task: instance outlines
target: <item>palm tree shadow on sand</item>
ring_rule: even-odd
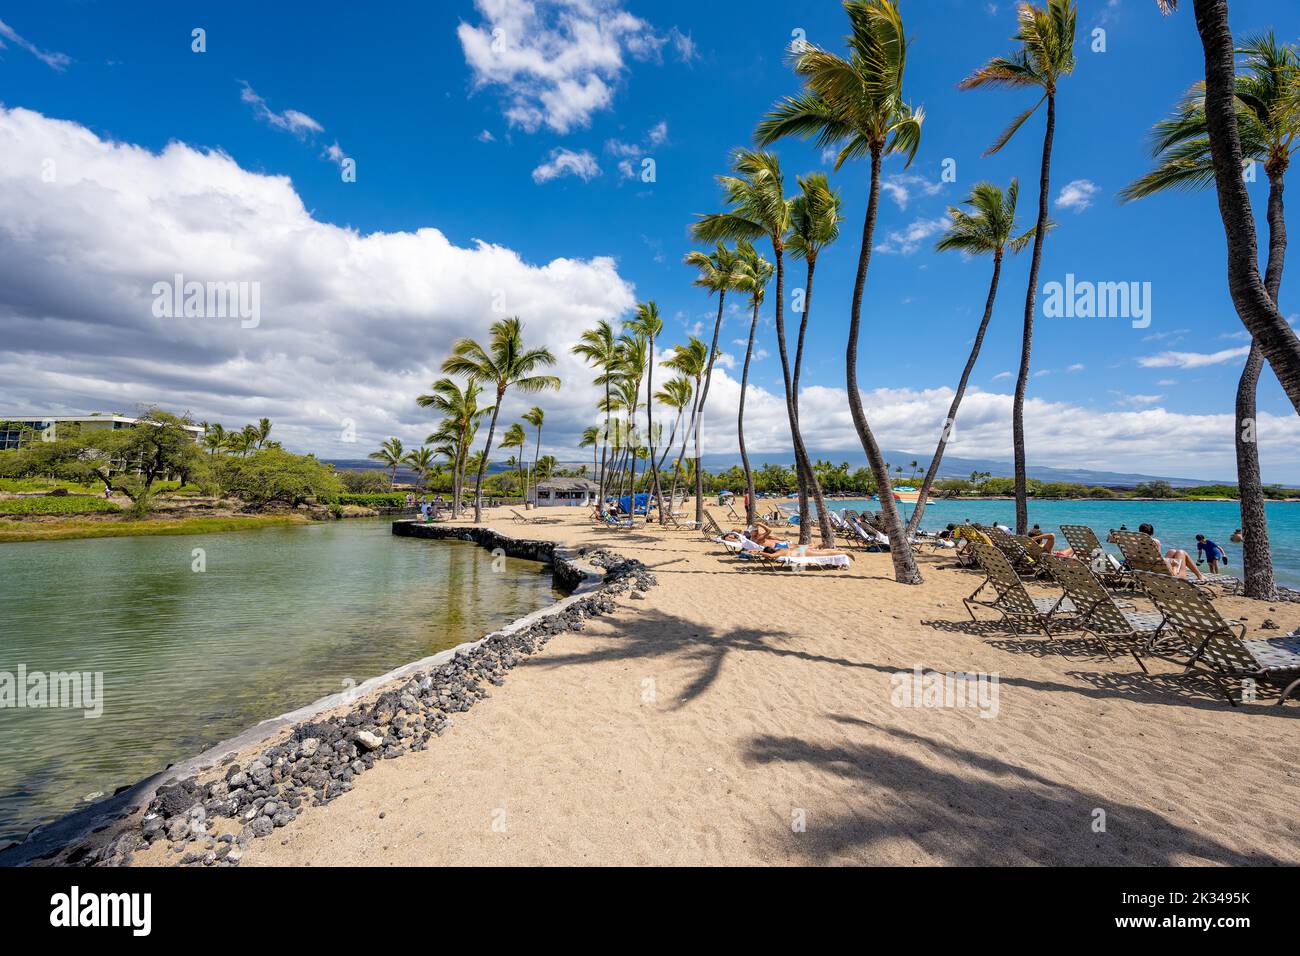
[[[856,726],[930,752],[936,760],[927,760],[873,744],[847,743],[832,745],[767,734],[753,737],[746,758],[755,764],[798,764],[839,778],[846,786],[844,795],[834,797],[835,811],[825,815],[814,806],[806,807],[806,832],[794,833],[783,819],[777,840],[798,859],[808,863],[870,860],[875,852],[896,861],[899,841],[916,846],[912,862],[954,865],[1183,865],[1193,862],[1233,865],[1282,865],[1286,862],[1265,851],[1244,853],[1218,842],[1201,829],[1187,828],[1143,807],[1116,801],[1113,797],[1048,779],[1000,758],[843,715],[829,715],[837,723]],[[1097,810],[1105,810],[1105,833],[1092,830]],[[938,767],[936,759],[959,764],[960,774]],[[850,811],[839,809],[847,800],[857,808]]]

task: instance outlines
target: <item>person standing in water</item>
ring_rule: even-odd
[[[1196,534],[1198,554],[1197,559],[1198,566],[1203,560],[1208,561],[1210,572],[1215,574],[1219,573],[1219,564],[1220,560],[1227,564],[1227,556],[1222,548],[1202,534]]]

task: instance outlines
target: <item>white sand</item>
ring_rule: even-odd
[[[501,510],[486,521],[500,530],[576,543],[598,543],[649,564],[660,582],[644,600],[625,599],[620,613],[558,637],[424,751],[381,763],[357,779],[354,791],[251,844],[242,865],[463,864],[1143,864],[1300,862],[1300,702],[1280,708],[1270,699],[1234,710],[1207,683],[1183,681],[1180,668],[1155,660],[1147,678],[1129,656],[1109,661],[1092,645],[1016,637],[1001,629],[973,628],[959,600],[977,587],[979,575],[948,569],[950,554],[924,556],[924,587],[895,585],[888,555],[857,554],[853,569],[798,573],[753,571],[688,531],[594,529],[578,509],[556,509],[566,523],[519,527]],[[916,668],[1000,674],[997,716],[982,719],[978,710],[899,707],[891,703],[891,674]],[[1228,599],[1217,602],[1227,615],[1247,619],[1251,636],[1272,636],[1300,627],[1300,606]],[[137,856],[139,863],[164,862],[162,846]],[[1283,630],[1260,632],[1265,617]]]

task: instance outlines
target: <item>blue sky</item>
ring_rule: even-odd
[[[669,344],[710,325],[714,309],[682,263],[694,214],[718,209],[716,176],[775,99],[798,88],[784,53],[794,35],[839,51],[847,24],[839,4],[748,3],[743,18],[696,3],[605,0],[541,4],[537,21],[518,0],[367,5],[213,4],[51,2],[0,11],[0,103],[156,154],[173,142],[230,157],[243,185],[213,188],[224,202],[254,179],[297,194],[311,222],[390,239],[375,256],[391,258],[398,239],[436,228],[463,261],[450,271],[435,265],[428,307],[370,308],[349,332],[347,310],[327,301],[332,359],[307,358],[312,295],[285,298],[283,339],[222,330],[194,336],[120,317],[70,316],[55,287],[68,285],[52,253],[78,225],[57,225],[35,206],[30,234],[0,226],[0,242],[35,256],[0,307],[10,346],[0,345],[0,367],[65,369],[0,388],[0,408],[81,411],[153,400],[234,424],[266,407],[295,447],[341,456],[334,423],[350,417],[370,442],[394,433],[417,443],[429,426],[409,398],[427,382],[454,334],[482,334],[490,314],[438,314],[481,239],[551,290],[517,300],[525,322],[558,351],[584,320],[654,297],[665,317]],[[1121,207],[1115,193],[1147,168],[1146,133],[1197,77],[1202,63],[1191,9],[1163,19],[1150,0],[1085,0],[1080,5],[1077,71],[1061,86],[1051,188],[1058,228],[1048,239],[1040,280],[1150,281],[1152,324],[1137,330],[1125,319],[1044,318],[1040,309],[1035,342],[1031,462],[1230,476],[1231,408],[1245,340],[1225,288],[1223,235],[1212,194],[1171,195]],[[886,447],[928,450],[983,306],[990,264],[931,251],[943,212],[978,180],[1022,178],[1021,221],[1033,221],[1042,120],[1033,119],[997,157],[980,155],[1029,94],[956,91],[956,82],[990,56],[1012,50],[1013,4],[932,0],[901,5],[912,39],[906,92],[927,113],[920,152],[910,170],[891,158],[865,303],[861,377]],[[859,162],[831,177],[844,194],[845,231],[819,262],[807,378],[828,425],[812,439],[829,453],[855,445],[832,393],[842,387],[847,310],[866,196],[867,169]],[[1005,457],[1010,442],[1004,403],[1016,365],[1028,256],[1008,262],[995,315],[973,382],[987,397],[970,405],[973,430],[953,454]],[[1300,481],[1292,411],[1269,371],[1259,388],[1266,479]],[[589,414],[578,368],[565,364],[566,398],[553,398],[551,450],[563,457]],[[1284,40],[1300,35],[1300,11],[1280,4],[1234,0],[1231,13],[1237,37],[1272,26]],[[142,167],[113,186],[132,229],[157,236],[162,198],[128,201],[166,171]],[[238,252],[242,198],[182,235],[190,274],[196,233]],[[72,355],[97,322],[117,327],[114,374],[84,376],[92,355]],[[781,375],[767,307],[753,378],[759,388],[779,393]],[[811,146],[793,140],[777,145],[788,179],[830,165]],[[782,449],[780,403],[756,401],[758,443]],[[254,277],[272,283],[276,256],[311,256],[311,243],[258,252]],[[573,283],[543,274],[554,260],[610,265]],[[730,314],[721,341],[738,361],[747,316]],[[114,245],[114,236],[88,234],[75,240],[81,262]],[[627,178],[618,165],[654,159],[655,182]],[[476,48],[496,27],[508,56],[503,62]],[[35,146],[45,127],[15,123],[11,141]],[[344,182],[330,151],[356,161],[357,182]],[[101,291],[127,281],[107,266],[93,280]],[[172,273],[162,249],[146,257],[160,277]],[[191,51],[193,28],[206,30],[206,52]],[[1105,52],[1091,52],[1094,28],[1105,29]],[[628,295],[602,296],[614,273]],[[946,159],[955,161],[956,183],[939,181]],[[1294,269],[1281,290],[1284,313],[1294,288]],[[347,350],[356,349],[356,381],[348,381]],[[560,12],[570,27],[548,38]],[[1262,209],[1264,177],[1250,191]]]

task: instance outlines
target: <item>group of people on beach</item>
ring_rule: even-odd
[[[1196,534],[1197,557],[1194,561],[1187,551],[1176,548],[1164,549],[1160,539],[1155,537],[1153,524],[1143,523],[1138,526],[1138,531],[1149,536],[1156,547],[1161,553],[1172,575],[1181,578],[1192,574],[1198,579],[1205,578],[1198,565],[1208,562],[1210,573],[1219,574],[1220,563],[1227,564],[1227,555],[1223,548],[1203,534]],[[1036,523],[1027,535],[1046,550],[1063,557],[1073,557],[1073,549],[1068,548],[1058,552],[1055,548],[1056,535],[1050,532],[1045,532]],[[1240,540],[1240,529],[1233,536],[1235,540]],[[1120,531],[1128,530],[1125,525],[1121,525]]]

